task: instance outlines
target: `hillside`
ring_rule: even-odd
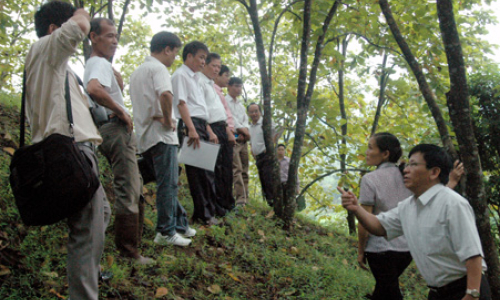
[[[358,269],[356,261],[356,239],[337,232],[334,228],[325,228],[299,215],[293,231],[286,232],[281,229],[278,221],[262,201],[254,200],[244,210],[230,214],[225,218],[222,226],[209,228],[193,226],[198,232],[191,246],[186,248],[160,247],[153,243],[155,217],[153,185],[147,185],[146,190],[147,197],[146,220],[142,249],[144,255],[156,258],[157,264],[150,266],[135,266],[125,259],[118,257],[113,241],[113,222],[108,228],[102,266],[106,274],[112,273],[112,277],[101,281],[101,299],[321,299],[361,299],[373,289],[374,281],[369,273]],[[64,223],[42,227],[27,227],[21,224],[10,189],[8,180],[11,148],[15,148],[18,140],[17,107],[0,103],[0,190],[0,299],[67,299],[65,267],[67,231]],[[401,287],[407,299],[425,299],[427,291],[425,284],[413,265],[404,273]],[[191,216],[192,203],[185,184],[181,187],[180,200]],[[107,191],[111,193],[109,169],[105,161],[101,159],[102,179]],[[111,203],[114,198],[109,194]]]

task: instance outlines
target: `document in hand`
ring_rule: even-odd
[[[211,171],[214,171],[216,161],[220,146],[221,145],[209,143],[204,141],[200,141],[200,147],[195,149],[191,146],[188,147],[187,144],[188,138],[185,138],[182,145],[181,149],[179,153],[178,160],[179,164],[183,163],[184,164],[203,169]]]

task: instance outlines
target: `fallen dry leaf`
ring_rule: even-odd
[[[42,274],[46,276],[51,278],[55,278],[59,277],[58,273],[54,272],[42,272]]]
[[[148,218],[144,218],[144,223],[148,225],[149,227],[154,228],[155,226],[153,222]]]
[[[343,259],[342,262],[345,266],[348,266],[348,261],[345,259]]]
[[[227,274],[234,280],[238,282],[242,282],[238,279],[240,278],[237,278],[234,274],[230,273]]]
[[[155,298],[160,298],[168,294],[168,289],[163,287],[161,287],[156,290]]]
[[[220,286],[218,285],[213,285],[207,288],[207,290],[213,294],[218,294],[222,292],[222,290]]]
[[[4,146],[3,151],[11,155],[12,156],[14,155],[15,149],[10,147],[5,147]]]
[[[11,274],[11,273],[10,269],[6,267],[2,267],[0,270],[0,276],[5,276]]]
[[[264,237],[265,235],[263,231],[259,229],[258,231],[257,231],[259,235]]]
[[[272,218],[275,214],[274,210],[271,210],[266,216],[265,218]]]
[[[60,299],[66,299],[66,297],[61,295],[53,289],[50,289],[50,293],[53,294]]]
[[[109,254],[106,258],[106,260],[108,268],[109,268],[113,265],[114,259],[114,257],[110,255]]]
[[[291,253],[294,254],[298,254],[299,252],[299,251],[296,247],[292,246],[290,249]]]
[[[148,195],[144,195],[146,196],[144,197],[146,202],[147,203],[152,206],[155,207],[156,205],[156,204],[152,196]]]

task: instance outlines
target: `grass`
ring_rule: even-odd
[[[101,263],[104,270],[113,272],[113,278],[100,282],[100,299],[315,299],[360,299],[373,289],[374,281],[370,273],[359,269],[356,262],[356,239],[331,226],[326,228],[299,213],[293,231],[282,231],[279,219],[269,215],[270,209],[262,200],[254,199],[245,209],[226,215],[223,226],[206,228],[194,225],[198,233],[189,247],[185,248],[159,246],[153,243],[156,217],[154,205],[154,184],[146,186],[147,199],[145,228],[141,248],[144,255],[155,258],[157,264],[150,266],[137,266],[119,256],[114,246],[112,222],[107,231],[105,250]],[[0,150],[0,299],[67,299],[67,288],[65,264],[66,254],[67,229],[64,223],[41,227],[26,227],[20,222],[8,181],[10,154]],[[401,287],[406,299],[425,299],[428,290],[413,264],[402,276]],[[5,132],[10,132],[11,140],[6,140],[2,134],[0,147],[11,147],[18,131],[16,121],[6,122],[18,109],[0,105],[0,128]],[[101,158],[102,181],[112,203],[111,176],[106,162]],[[184,185],[180,189],[180,199],[190,216],[192,211],[192,202],[183,176]]]

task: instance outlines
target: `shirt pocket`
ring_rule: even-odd
[[[419,235],[420,246],[423,251],[425,255],[432,256],[437,254],[441,256],[446,254],[450,252],[449,234],[447,226],[443,224],[437,224],[433,226],[421,226],[421,231]]]

